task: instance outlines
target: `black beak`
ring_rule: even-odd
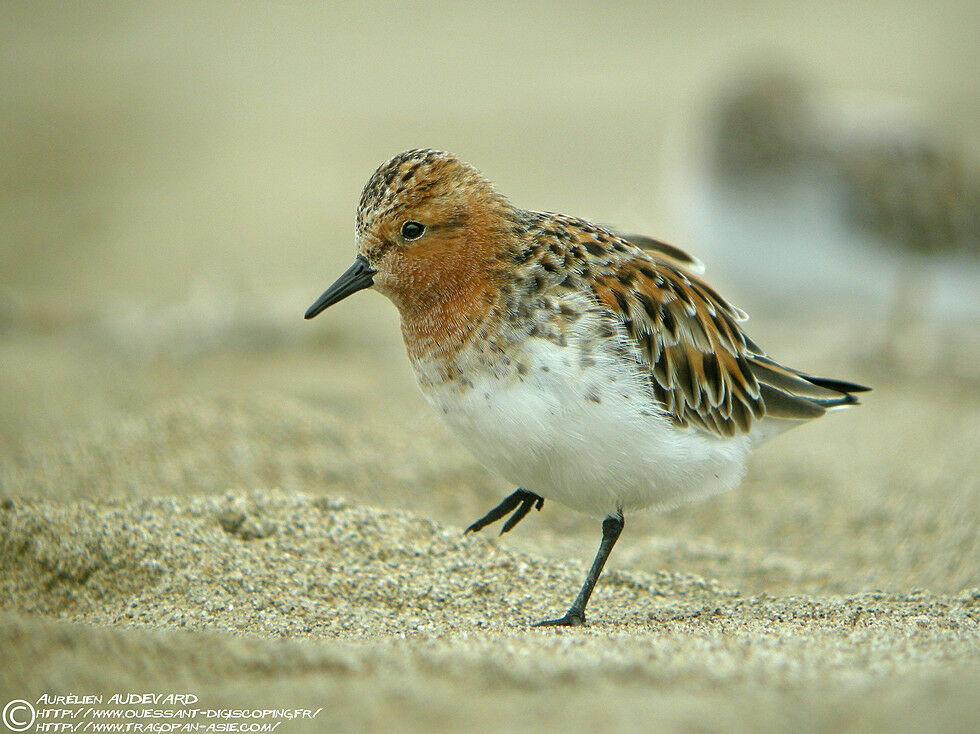
[[[357,255],[354,264],[345,271],[310,307],[305,314],[305,319],[311,319],[330,306],[358,291],[373,286],[373,276],[377,271],[370,267],[369,263],[363,255]]]

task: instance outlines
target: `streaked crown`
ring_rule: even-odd
[[[358,236],[362,236],[374,221],[397,219],[400,213],[417,211],[441,200],[462,204],[478,191],[492,198],[498,197],[491,183],[473,167],[447,152],[428,149],[412,149],[396,155],[378,168],[363,189],[357,213],[356,230]]]

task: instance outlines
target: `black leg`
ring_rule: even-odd
[[[624,519],[621,513],[608,517],[603,521],[602,528],[603,533],[599,548],[583,585],[578,595],[564,616],[557,619],[542,621],[533,626],[577,626],[585,623],[585,609],[595,585],[608,557],[624,526]]]
[[[463,533],[475,532],[490,524],[499,520],[517,507],[513,515],[504,525],[501,534],[509,531],[527,515],[531,508],[536,506],[539,511],[542,507],[545,499],[534,493],[519,488],[481,518],[469,526]]]

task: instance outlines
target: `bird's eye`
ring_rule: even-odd
[[[404,239],[409,241],[418,239],[425,233],[425,226],[419,222],[415,221],[406,221],[401,228],[401,234]]]

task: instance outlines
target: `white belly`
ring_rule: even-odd
[[[580,363],[573,349],[539,339],[529,340],[520,357],[525,372],[494,376],[490,370],[467,370],[468,385],[453,381],[423,386],[423,392],[455,437],[469,449],[484,466],[514,484],[588,514],[602,517],[618,511],[627,513],[650,508],[664,508],[734,487],[742,477],[750,445],[748,436],[722,440],[690,428],[675,428],[669,418],[654,408],[641,379],[632,366],[620,357],[598,354],[587,366]]]

